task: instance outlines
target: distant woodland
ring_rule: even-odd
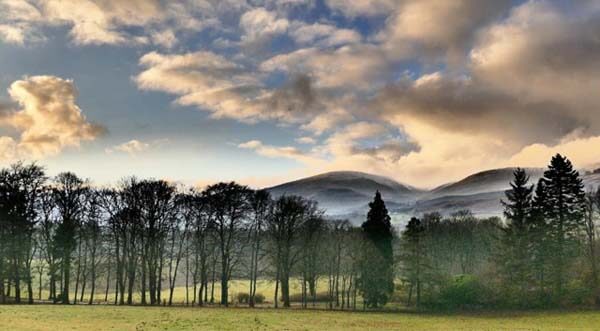
[[[563,307],[600,305],[600,291],[598,287],[598,221],[600,217],[600,191],[585,192],[579,173],[565,156],[555,155],[538,183],[531,183],[525,170],[517,169],[503,200],[504,216],[480,219],[467,210],[448,215],[433,213],[414,216],[404,228],[394,228],[385,205],[385,196],[375,191],[361,227],[344,220],[330,219],[316,202],[292,195],[273,197],[265,190],[254,190],[234,182],[211,185],[202,190],[181,187],[163,180],[126,178],[113,187],[96,187],[73,173],[65,172],[49,179],[42,167],[35,164],[17,163],[0,171],[0,304],[30,303],[77,304],[227,306],[234,305],[340,309],[377,309],[400,306],[422,309],[449,309]],[[257,283],[272,282],[273,293],[259,293]],[[185,301],[173,302],[175,290],[184,291]],[[242,281],[244,290],[231,291],[232,281]],[[292,292],[298,283],[299,293]]]

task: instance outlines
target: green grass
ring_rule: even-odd
[[[229,294],[230,302],[235,302],[238,293],[249,293],[249,280],[231,280],[229,283]],[[257,292],[264,295],[266,301],[272,304],[274,298],[275,282],[271,280],[261,279],[257,283]],[[183,305],[186,301],[186,291],[185,287],[179,286],[174,289],[173,302],[174,305]],[[95,300],[93,301],[100,303],[104,302],[105,292],[105,285],[96,286]],[[299,280],[294,278],[290,280],[290,294],[296,294],[301,293],[301,284]],[[214,296],[215,302],[220,302],[221,292],[220,283],[216,281],[215,285]],[[324,279],[317,283],[318,292],[326,292],[328,285]],[[140,303],[141,299],[139,289],[136,289],[133,296],[134,303]],[[108,303],[114,302],[114,288],[109,289]],[[161,298],[168,300],[169,296],[168,288],[161,291]],[[87,286],[83,301],[87,303],[89,299],[90,288]],[[189,301],[193,301],[193,286],[189,286]],[[48,297],[48,290],[42,289],[42,298],[45,299]],[[25,288],[22,288],[22,295],[25,301],[28,295]],[[34,287],[34,299],[38,300],[38,294],[37,287]],[[71,301],[74,296],[74,287],[71,287]],[[209,283],[209,293],[208,297],[210,300],[210,294],[211,286]],[[168,287],[168,284],[165,283],[162,285]]]
[[[101,305],[87,306],[21,305],[23,306],[0,306],[0,329],[5,330],[130,330],[345,330],[482,330],[598,330],[600,326],[600,312],[587,311],[571,312],[524,312],[437,314],[387,313],[363,312],[315,311],[294,309],[288,310],[233,308],[133,307],[118,307]]]

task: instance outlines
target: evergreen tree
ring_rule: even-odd
[[[362,223],[362,227],[364,238],[364,244],[363,255],[361,263],[361,275],[358,281],[359,285],[359,289],[362,295],[366,306],[375,308],[386,304],[394,289],[393,278],[393,250],[392,246],[393,236],[393,232],[391,224],[391,220],[384,202],[381,197],[381,194],[377,190],[374,200],[369,205],[370,209],[368,213],[366,222]]]
[[[533,186],[528,186],[529,178],[524,169],[518,168],[513,172],[514,180],[510,183],[511,189],[506,192],[506,201],[502,201],[504,208],[504,212],[507,222],[502,241],[501,257],[500,257],[503,279],[509,288],[516,287],[520,294],[524,294],[529,284],[531,278],[532,244],[531,246],[532,225],[531,221],[532,211],[532,200]]]
[[[579,242],[578,236],[585,227],[584,215],[585,211],[585,194],[583,185],[578,173],[567,158],[557,154],[552,159],[547,171],[545,172],[542,180],[545,186],[546,198],[543,204],[543,213],[547,222],[548,237],[552,254],[551,265],[552,277],[555,293],[560,297],[563,291],[563,287],[566,280],[566,273],[571,260],[575,257],[577,246]]]
[[[403,252],[401,259],[405,278],[410,284],[408,303],[410,305],[414,288],[416,291],[416,306],[419,308],[421,301],[422,286],[427,272],[430,267],[427,257],[424,238],[426,230],[425,226],[420,219],[413,217],[408,223],[405,230],[402,234]]]
[[[535,193],[532,204],[531,221],[531,230],[530,234],[532,247],[534,275],[541,297],[546,296],[546,287],[547,283],[550,251],[550,243],[548,235],[548,225],[545,213],[547,200],[546,186],[542,177],[538,182],[535,189]]]

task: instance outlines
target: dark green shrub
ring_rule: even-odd
[[[439,302],[440,308],[454,309],[473,308],[479,308],[488,305],[494,296],[492,292],[483,285],[475,276],[469,275],[461,275],[453,278],[446,284],[442,288],[440,294]]]
[[[242,292],[237,294],[237,302],[241,304],[248,304],[249,302],[250,295],[248,293]]]
[[[256,304],[262,304],[264,302],[265,298],[265,296],[259,293],[256,293],[254,297],[254,300]]]
[[[250,299],[250,295],[248,293],[242,292],[238,293],[236,297],[239,304],[248,304]],[[265,296],[259,293],[255,293],[254,300],[256,304],[261,304],[265,301]]]

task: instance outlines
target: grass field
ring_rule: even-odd
[[[229,283],[229,296],[230,302],[235,303],[236,299],[238,293],[249,293],[249,280],[231,280]],[[257,283],[257,293],[264,295],[266,301],[272,303],[275,289],[275,282],[271,280],[259,279]],[[186,301],[186,290],[184,286],[179,286],[174,289],[173,302],[174,305],[183,305]],[[94,302],[103,303],[105,296],[105,284],[97,286]],[[292,278],[290,281],[290,294],[297,294],[301,293],[301,284],[299,280]],[[221,292],[220,282],[215,282],[214,296],[215,302],[220,302]],[[323,280],[317,283],[318,292],[326,292],[328,288],[327,282]],[[136,289],[133,298],[134,303],[141,303],[139,289]],[[108,302],[114,302],[114,290],[111,286],[108,298]],[[164,288],[161,293],[161,297],[168,300],[169,296],[169,290]],[[188,290],[189,298],[190,303],[193,299],[193,288],[191,285]],[[84,297],[84,302],[88,302],[90,289],[87,287]],[[45,299],[48,297],[48,292],[45,288],[42,292],[42,298]],[[34,299],[38,300],[38,291],[36,286],[34,286]],[[27,295],[26,289],[22,288],[22,294],[26,299]],[[74,286],[71,290],[71,301],[74,296]],[[210,284],[208,297],[210,298]]]
[[[0,330],[50,330],[54,331],[61,330],[342,330],[346,331],[357,330],[600,330],[600,312],[585,311],[579,312],[545,312],[432,314],[392,313],[287,310],[234,308],[133,307],[95,306],[83,306],[24,305],[20,306],[0,306]]]

